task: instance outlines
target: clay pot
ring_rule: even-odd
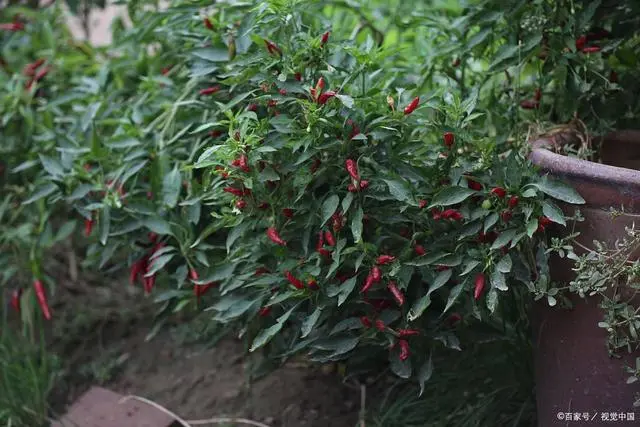
[[[640,393],[640,382],[626,384],[628,376],[624,366],[635,366],[635,358],[640,356],[640,352],[620,354],[621,358],[610,358],[607,347],[607,331],[597,325],[604,318],[598,297],[582,299],[576,296],[572,300],[574,307],[569,310],[557,307],[549,307],[544,299],[534,305],[533,318],[538,416],[540,427],[559,426],[610,425],[613,421],[603,419],[602,413],[635,413],[636,420],[620,420],[624,425],[640,425],[640,409],[633,407],[636,393]],[[542,171],[569,184],[580,193],[587,203],[578,207],[586,220],[575,227],[581,234],[577,240],[587,247],[593,247],[594,239],[611,244],[626,236],[625,227],[630,227],[634,221],[640,225],[640,131],[615,132],[603,138],[600,152],[603,164],[568,157],[549,150],[558,142],[557,137],[535,141],[530,158]],[[572,278],[571,261],[552,259],[550,264],[551,280],[567,284]],[[568,413],[583,413],[578,420],[566,418]],[[563,205],[566,214],[573,215],[574,206]],[[614,218],[610,212],[611,208],[626,213]],[[586,413],[595,418],[591,421],[583,421]]]

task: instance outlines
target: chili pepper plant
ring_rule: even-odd
[[[164,12],[148,11],[139,3],[128,6],[134,27],[126,30],[118,24],[113,47],[73,56],[52,51],[52,74],[66,70],[69,78],[50,95],[34,99],[27,84],[32,75],[18,76],[17,65],[4,74],[25,105],[7,105],[4,114],[38,118],[30,134],[10,133],[14,141],[33,144],[11,168],[23,184],[11,200],[28,209],[27,220],[38,218],[37,239],[53,235],[52,211],[76,219],[56,233],[87,246],[84,265],[128,272],[121,286],[136,286],[159,303],[159,317],[183,310],[209,312],[211,321],[229,325],[246,340],[248,352],[261,351],[279,360],[302,352],[317,362],[348,361],[358,365],[388,363],[394,373],[424,385],[433,370],[432,351],[463,349],[477,327],[491,326],[504,335],[521,319],[531,292],[555,305],[558,293],[548,279],[546,234],[551,223],[565,225],[567,220],[554,201],[579,204],[584,201],[573,189],[539,174],[526,159],[524,128],[546,111],[549,90],[558,92],[549,120],[563,113],[571,84],[549,72],[574,58],[586,67],[604,67],[573,51],[551,52],[545,64],[537,54],[545,35],[530,34],[524,46],[515,35],[541,4],[503,10],[499,35],[492,36],[494,1],[482,2],[481,14],[463,8],[439,9],[425,2],[411,3],[413,14],[390,13],[378,21],[370,11],[318,2],[269,2],[208,5],[176,1]],[[28,273],[17,281],[23,285],[43,277],[41,244],[33,242]],[[1,34],[3,43],[17,43],[41,30],[28,26]],[[433,55],[419,57],[426,35],[435,37]],[[588,26],[594,16],[586,6],[577,8],[581,25]],[[520,102],[521,80],[532,86],[530,103]],[[566,38],[567,28],[554,26],[549,37]],[[457,51],[441,46],[444,27]],[[40,58],[34,57],[13,59],[25,67]],[[548,76],[544,82],[534,82],[535,76]],[[70,73],[76,62],[86,66]]]

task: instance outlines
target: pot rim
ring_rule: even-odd
[[[640,171],[617,166],[608,165],[570,157],[552,152],[549,148],[553,146],[554,142],[550,137],[537,139],[531,142],[532,150],[529,157],[531,161],[545,172],[561,177],[578,184],[582,183],[610,187],[618,192],[622,192],[626,195],[633,193],[640,195]],[[640,131],[630,130],[611,132],[605,136],[603,140],[624,144],[640,144]],[[586,195],[582,194],[586,199]]]

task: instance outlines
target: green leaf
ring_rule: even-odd
[[[106,244],[109,233],[110,227],[110,219],[111,221],[110,212],[110,207],[106,206],[100,211],[99,218],[99,236],[100,242],[103,246]]]
[[[410,377],[412,372],[412,366],[410,358],[404,361],[400,360],[399,355],[399,350],[389,351],[389,357],[390,367],[392,371],[396,375],[401,378],[406,379]]]
[[[398,201],[407,201],[411,200],[411,194],[404,181],[384,179],[388,186],[390,194]]]
[[[268,343],[282,328],[284,324],[288,319],[291,315],[297,306],[296,305],[277,319],[277,323],[270,327],[261,331],[256,337],[253,341],[252,345],[249,351],[252,352],[262,347]]]
[[[77,223],[75,220],[71,220],[66,222],[58,229],[58,231],[54,240],[57,242],[61,241],[67,238],[72,234],[75,229]]]
[[[355,244],[361,242],[363,227],[363,217],[364,215],[362,207],[359,206],[354,215],[351,224],[351,228]]]
[[[86,108],[85,113],[81,120],[81,130],[85,133],[95,118],[96,115],[101,106],[101,102],[97,102],[92,104],[91,104]]]
[[[492,250],[501,248],[507,244],[514,238],[516,234],[516,230],[514,229],[508,229],[499,234],[497,238],[493,243],[491,247]]]
[[[425,384],[431,378],[433,371],[433,367],[432,354],[430,354],[429,358],[421,367],[418,373],[418,380],[420,387],[420,391],[419,396],[423,395]]]
[[[342,201],[342,211],[345,215],[346,214],[350,207],[354,198],[353,193],[350,192],[346,194],[346,195]]]
[[[489,290],[489,291],[486,298],[486,305],[490,312],[494,314],[496,307],[497,309],[498,301],[498,294],[496,289],[493,288]]]
[[[508,289],[507,285],[506,284],[506,280],[504,274],[496,269],[495,269],[491,275],[490,277],[490,281],[492,286],[492,288],[497,289],[501,291],[507,291]]]
[[[40,154],[39,157],[42,165],[46,172],[55,177],[61,176],[65,174],[63,167],[58,161],[54,159]]]
[[[150,266],[149,271],[145,275],[145,277],[150,277],[154,275],[170,261],[173,259],[176,254],[174,253],[171,253],[163,255],[154,258]]]
[[[342,305],[353,291],[355,287],[357,280],[357,276],[354,276],[343,283],[339,286],[340,292],[338,295],[338,306]]]
[[[55,192],[59,188],[53,183],[49,183],[40,187],[36,190],[32,196],[25,200],[22,204],[25,205],[32,203],[40,199],[48,196]]]
[[[356,347],[359,342],[359,337],[344,337],[342,338],[328,338],[318,341],[314,343],[313,347],[320,350],[333,351],[335,355],[343,354],[348,352],[352,350]]]
[[[476,267],[480,264],[480,262],[476,260],[469,260],[465,265],[462,272],[461,271],[460,276],[463,276],[470,273]]]
[[[526,228],[527,226],[527,235],[532,238],[533,234],[537,231],[538,225],[538,219],[536,218],[531,218],[527,223]]]
[[[176,165],[172,171],[166,175],[163,179],[163,188],[162,186],[163,202],[167,207],[171,208],[176,207],[179,196],[182,183],[180,173]]]
[[[341,101],[344,106],[350,109],[353,108],[354,104],[354,99],[348,95],[344,95],[336,94],[335,97]]]
[[[226,243],[226,247],[227,253],[230,253],[231,248],[233,244],[238,238],[242,236],[249,226],[249,223],[245,222],[235,226],[231,230],[227,236]]]
[[[339,204],[340,200],[339,195],[332,195],[326,199],[323,204],[321,209],[322,213],[322,219],[321,226],[323,226],[331,217],[335,212]]]
[[[566,222],[562,210],[558,206],[551,202],[546,199],[543,203],[543,214],[547,217],[552,221],[561,225],[566,226]]]
[[[225,62],[229,61],[228,49],[216,48],[201,48],[193,51],[192,54],[198,58],[211,62]]]
[[[429,208],[440,206],[448,206],[463,202],[465,200],[470,196],[476,192],[472,190],[464,187],[454,186],[456,187],[448,187],[439,192],[434,198]]]
[[[512,266],[512,262],[511,258],[509,254],[506,254],[498,263],[496,266],[497,270],[501,272],[502,273],[506,274],[510,273]]]
[[[304,338],[309,335],[312,330],[319,319],[322,311],[318,306],[311,315],[302,323],[301,330],[301,334],[300,338]]]
[[[449,295],[447,303],[444,310],[443,309],[443,313],[447,312],[453,305],[455,303],[462,292],[464,288],[465,283],[460,283],[452,288]]]
[[[485,218],[484,225],[484,231],[485,233],[493,227],[497,222],[499,218],[499,216],[496,212],[492,212],[490,215]]]
[[[151,231],[159,235],[172,235],[170,224],[162,218],[157,217],[155,218],[149,218],[144,221],[144,225]]]
[[[545,177],[539,182],[531,184],[546,194],[556,199],[572,204],[583,204],[586,202],[579,193],[569,186],[558,180],[547,177]]]

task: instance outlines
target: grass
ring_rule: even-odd
[[[530,345],[518,346],[512,342],[506,340],[475,345],[460,352],[449,351],[438,355],[434,358],[434,372],[432,378],[427,382],[423,396],[419,396],[418,386],[398,383],[388,389],[379,407],[369,412],[367,426],[386,427],[489,427],[497,426],[514,427],[535,426],[535,402],[532,366],[532,353]]]
[[[4,323],[0,332],[0,425],[8,427],[20,427],[24,426],[35,427],[45,425],[49,408],[47,399],[52,389],[57,370],[56,360],[44,348],[44,339],[42,335],[35,343],[11,329],[11,325]]]

